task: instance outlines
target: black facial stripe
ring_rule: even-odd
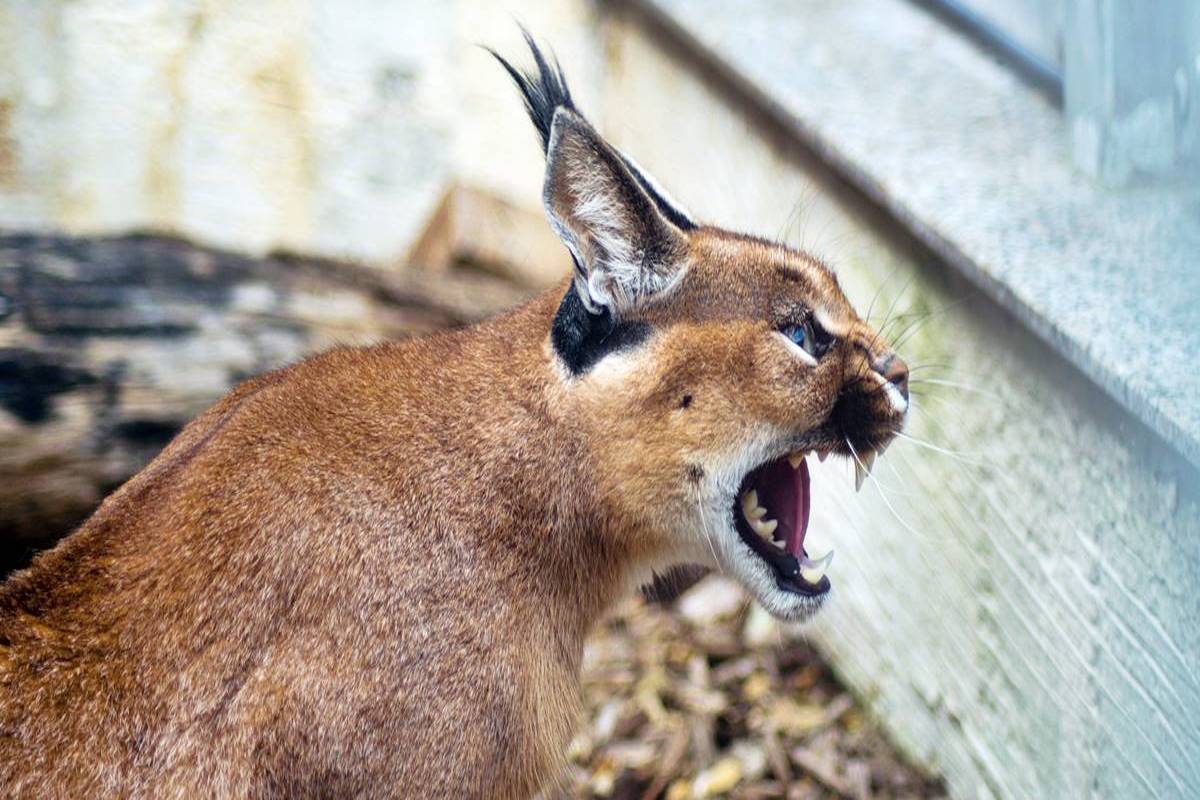
[[[600,314],[590,314],[580,298],[573,282],[561,302],[553,322],[551,336],[554,349],[562,359],[573,376],[580,375],[606,355],[622,349],[634,347],[649,337],[652,328],[644,322],[615,322],[607,309],[602,309]]]
[[[815,341],[822,354],[828,351],[837,341],[836,337],[821,326],[814,315],[810,317],[810,324],[815,337]]]

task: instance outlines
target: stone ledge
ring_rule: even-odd
[[[727,4],[712,0],[611,0],[609,5],[626,7],[707,65],[757,109],[770,115],[854,186],[889,213],[950,266],[962,272],[1194,464],[1200,464],[1200,373],[1189,367],[1200,340],[1200,186],[1108,191],[1070,170],[1064,116],[1009,69],[918,8],[901,0],[820,0],[800,5],[769,0]]]

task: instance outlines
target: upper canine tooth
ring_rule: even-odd
[[[863,457],[864,464],[867,471],[870,472],[873,468],[877,455],[877,454],[874,450]]]
[[[767,509],[761,506],[758,506],[754,508],[744,512],[747,517],[752,520],[757,520],[762,518],[767,513]]]
[[[793,469],[799,469],[805,458],[806,454],[805,452],[796,452],[788,455],[788,460]]]
[[[856,459],[855,464],[855,481],[856,491],[860,491],[865,479],[867,472],[861,462]]]
[[[751,489],[744,493],[741,499],[743,510],[749,515],[750,511],[754,509],[758,506],[758,499],[756,490]]]

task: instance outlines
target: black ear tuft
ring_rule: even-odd
[[[537,72],[521,71],[490,47],[484,47],[500,64],[510,76],[522,94],[527,112],[539,135],[543,151],[548,154],[551,131],[556,110],[565,107],[581,119],[586,120],[575,106],[561,66],[555,56],[546,57],[527,29],[521,26],[522,34],[532,53]],[[676,203],[629,157],[616,151],[641,187],[651,198],[659,209],[681,230],[693,230],[696,226],[690,215]]]
[[[556,57],[552,55],[553,63],[548,61],[528,31],[522,26],[522,33],[532,53],[538,73],[523,72],[515,68],[511,63],[490,48],[486,48],[510,75],[523,95],[528,114],[539,134],[544,152],[548,149],[552,124],[556,109],[564,107],[578,114],[571,97],[563,71]]]

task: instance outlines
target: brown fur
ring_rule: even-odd
[[[903,419],[878,388],[891,350],[856,316],[827,268],[807,256],[767,242],[704,227],[683,230],[656,216],[619,161],[605,155],[600,180],[573,184],[568,170],[552,168],[546,207],[583,264],[574,286],[591,286],[628,323],[645,324],[649,337],[571,375],[551,343],[551,324],[567,284],[480,326],[418,340],[334,351],[245,383],[188,426],[150,465],[109,498],[80,530],[0,587],[0,791],[11,797],[528,797],[554,776],[578,714],[580,656],[588,629],[610,603],[658,568],[684,562],[739,565],[755,594],[777,614],[799,619],[817,609],[761,584],[725,519],[740,473],[795,449],[869,450],[885,443]],[[575,204],[619,181],[625,222],[656,238],[662,272],[631,288],[601,262],[616,250]],[[819,363],[807,364],[776,331],[800,311],[817,314],[839,339]],[[587,129],[559,113],[548,147]],[[584,160],[607,148],[600,140],[570,147]],[[854,407],[853,425],[838,413]]]
[[[831,392],[814,389],[814,381],[837,384],[857,370],[862,351],[852,347],[803,382],[771,351],[763,316],[773,302],[814,292],[838,300],[832,277],[813,262],[767,245],[702,229],[693,242],[693,273],[673,302],[650,313],[662,330],[634,366],[639,374],[614,386],[592,376],[567,389],[548,352],[547,330],[561,291],[547,293],[515,312],[471,329],[404,343],[332,352],[246,383],[194,422],[147,468],[106,501],[81,530],[0,588],[0,782],[12,796],[528,796],[552,774],[576,719],[581,646],[590,625],[642,565],[665,561],[678,546],[666,535],[686,504],[687,468],[715,443],[734,443],[761,419],[806,430],[827,413]],[[794,270],[801,281],[786,279],[777,267]],[[832,303],[855,326],[849,306]]]

